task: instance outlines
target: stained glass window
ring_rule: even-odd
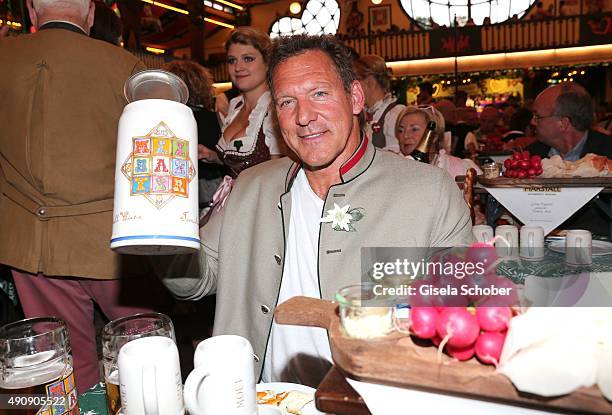
[[[526,11],[536,0],[400,0],[403,8],[411,17],[425,27],[432,27],[432,22],[440,26],[450,27],[455,18],[460,26],[465,25],[470,17],[476,25],[481,25],[486,17],[490,18],[490,23],[496,23],[504,21],[516,14],[518,18],[522,17]]]
[[[340,20],[340,9],[336,0],[308,0],[303,11],[301,18],[285,16],[273,23],[270,33],[270,37],[273,38],[282,35],[300,34],[305,33],[314,35],[321,34],[336,34]]]

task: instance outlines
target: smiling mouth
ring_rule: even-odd
[[[301,139],[305,140],[309,140],[316,139],[320,137],[326,133],[326,131],[321,131],[323,132],[319,132],[307,134],[302,134],[298,135]]]

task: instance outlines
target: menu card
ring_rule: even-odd
[[[601,191],[604,187],[562,187],[538,185],[524,188],[486,188],[488,192],[525,225],[537,225],[543,227],[545,234],[550,233]]]

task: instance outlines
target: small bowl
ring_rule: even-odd
[[[346,334],[351,337],[365,339],[370,339],[382,337],[390,333],[393,329],[393,307],[388,305],[390,299],[377,296],[374,292],[374,287],[378,285],[370,282],[360,284],[352,285],[342,288],[337,292],[336,299],[339,303],[341,324]]]

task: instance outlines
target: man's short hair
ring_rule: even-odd
[[[585,131],[589,129],[592,123],[594,115],[594,108],[592,98],[586,90],[577,84],[569,83],[560,86],[561,90],[554,104],[553,115],[568,117],[572,126],[579,131]]]
[[[279,64],[290,58],[304,53],[310,51],[319,51],[324,53],[329,57],[333,64],[333,68],[339,76],[346,92],[350,94],[353,81],[357,80],[352,65],[352,56],[350,50],[333,36],[329,35],[321,35],[315,36],[303,35],[283,36],[274,39],[272,51],[268,67],[268,81],[273,97],[274,95],[274,88],[272,80],[274,72]]]
[[[45,9],[51,8],[58,9],[71,9],[77,11],[79,15],[84,18],[86,17],[89,11],[90,0],[33,0],[33,6],[37,14],[41,14],[44,13]]]

